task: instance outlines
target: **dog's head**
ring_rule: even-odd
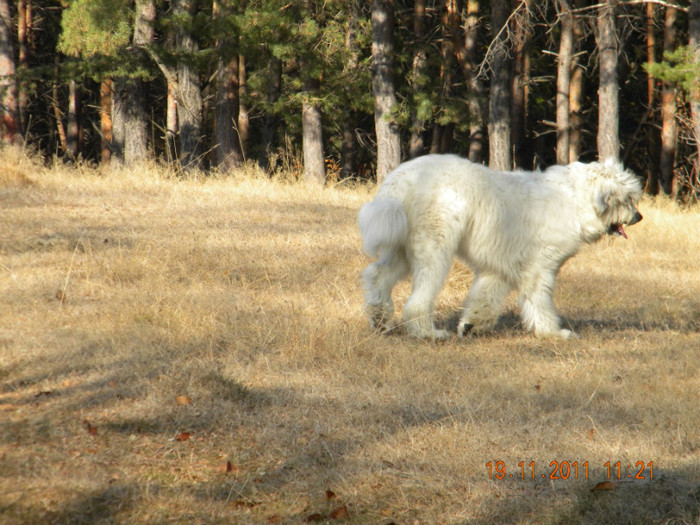
[[[593,206],[605,229],[607,234],[627,237],[624,227],[635,224],[643,218],[637,207],[642,194],[642,189],[639,179],[632,173],[624,169],[620,163],[611,159],[601,163],[593,163],[589,165],[589,175],[593,190]]]

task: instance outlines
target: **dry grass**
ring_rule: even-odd
[[[353,523],[700,523],[700,265],[700,214],[665,203],[642,203],[646,220],[629,230],[631,240],[590,246],[563,269],[556,298],[560,312],[582,337],[566,342],[537,340],[519,330],[513,301],[493,337],[435,343],[371,334],[362,315],[358,274],[366,263],[355,226],[356,211],[369,197],[368,189],[339,187],[321,191],[249,175],[215,180],[174,180],[158,168],[102,174],[86,168],[47,170],[6,152],[0,182],[0,523],[298,523],[313,519]],[[590,490],[605,479],[605,462],[653,462],[653,481],[615,483],[613,490]],[[442,322],[451,323],[472,276],[457,264],[437,305]],[[589,479],[547,480],[551,461],[589,462]],[[508,467],[506,480],[489,479],[486,463],[501,461]],[[520,480],[520,462],[535,462],[537,479]],[[398,304],[406,298],[408,285],[399,286]]]

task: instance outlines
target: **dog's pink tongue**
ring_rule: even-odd
[[[622,224],[619,224],[617,228],[617,233],[622,236],[626,239],[628,239],[628,237],[624,229]]]

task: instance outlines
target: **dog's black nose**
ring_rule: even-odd
[[[643,216],[638,212],[640,211],[635,211],[635,214],[633,218],[628,224],[628,225],[632,225],[637,223],[641,221],[643,218]]]

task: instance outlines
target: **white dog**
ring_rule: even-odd
[[[412,278],[412,292],[403,309],[403,318],[408,334],[419,337],[446,338],[450,334],[434,327],[432,317],[435,297],[443,285],[456,254],[476,273],[458,324],[458,334],[483,333],[495,326],[506,295],[512,290],[518,291],[523,325],[538,336],[569,337],[573,332],[561,328],[552,297],[556,276],[562,265],[586,243],[594,242],[606,234],[626,235],[622,225],[631,225],[643,219],[636,207],[642,192],[639,180],[615,161],[552,167],[542,172],[499,172],[453,155],[428,155],[403,163],[386,177],[375,198],[360,209],[359,224],[365,253],[379,259],[364,270],[363,278],[366,294],[366,310],[374,328],[388,331],[394,310],[391,294],[394,285],[409,274]]]

